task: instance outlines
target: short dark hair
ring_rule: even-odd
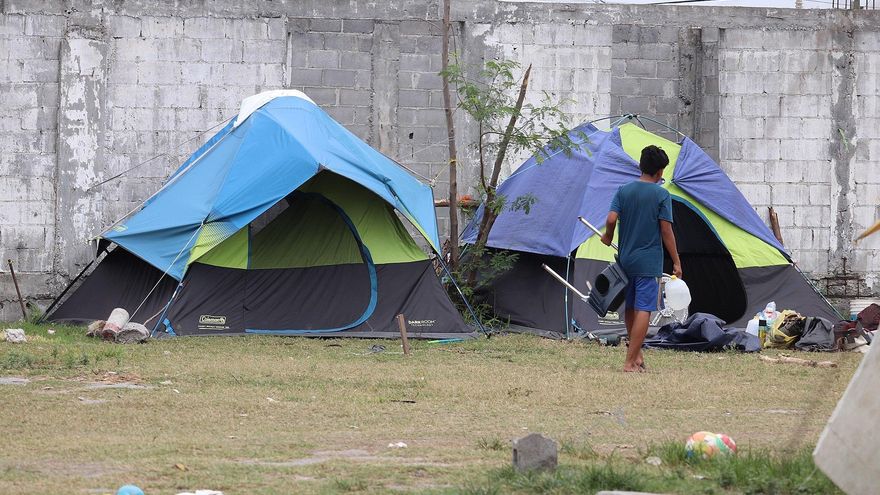
[[[668,156],[663,149],[655,145],[649,145],[642,150],[639,165],[639,167],[642,173],[652,176],[667,166],[669,162]]]

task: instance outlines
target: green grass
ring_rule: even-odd
[[[0,434],[0,493],[111,493],[124,483],[135,483],[151,494],[208,488],[233,493],[569,493],[611,488],[646,489],[669,493],[826,493],[831,484],[813,469],[808,454],[862,355],[823,354],[841,366],[835,370],[766,364],[753,355],[646,352],[651,372],[636,376],[620,373],[625,349],[512,335],[445,345],[412,341],[413,355],[404,357],[397,341],[289,338],[259,336],[174,339],[124,346],[84,337],[84,329],[69,327],[23,325],[30,340],[24,344],[0,343],[0,376],[29,378],[25,385],[0,385],[5,422]],[[560,468],[553,474],[516,474],[509,469],[511,440],[536,431],[558,440]],[[688,463],[680,449],[686,436],[701,429],[724,432],[736,439],[742,455],[713,463]],[[659,468],[643,462],[651,454],[664,460]],[[138,384],[136,388],[107,388],[119,382]],[[385,345],[385,353],[368,352],[373,344]],[[409,446],[403,450],[387,447],[401,440]]]
[[[479,480],[463,486],[460,492],[468,494],[548,494],[593,493],[603,490],[646,491],[661,493],[696,494],[725,494],[729,493],[795,495],[811,494],[826,495],[841,493],[826,476],[815,468],[808,449],[802,449],[792,454],[774,455],[764,450],[749,450],[736,456],[696,461],[686,459],[681,442],[663,444],[650,450],[654,453],[659,453],[664,462],[660,467],[614,458],[598,459],[587,465],[563,464],[553,473],[539,472],[518,473],[509,467],[494,470]]]

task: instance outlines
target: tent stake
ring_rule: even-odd
[[[21,309],[23,320],[25,321],[27,320],[27,316],[24,302],[21,295],[14,270],[12,260],[8,258],[8,264],[13,282],[15,287]]]
[[[410,347],[408,342],[405,318],[403,314],[397,314],[397,321],[402,341],[403,351],[404,355],[410,355]]]

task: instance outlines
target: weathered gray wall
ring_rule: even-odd
[[[350,2],[335,0],[275,2],[235,1],[0,1],[0,253],[15,262],[25,294],[44,302],[89,260],[88,238],[139,204],[206,137],[199,134],[234,115],[242,98],[260,91],[287,87],[301,89],[356,134],[434,182],[438,196],[446,195],[445,132],[440,79],[439,1]],[[880,235],[854,246],[853,235],[880,215],[880,16],[869,12],[642,6],[539,4],[460,0],[454,2],[455,47],[468,62],[501,55],[534,66],[529,98],[535,100],[544,92],[576,101],[567,105],[575,122],[628,112],[652,114],[689,134],[722,164],[763,218],[771,205],[778,210],[786,243],[804,270],[835,298],[877,293]],[[17,318],[10,278],[0,275],[0,318]],[[474,130],[458,115],[465,165],[474,161],[464,144]],[[137,169],[100,187],[92,185],[141,163]],[[461,183],[475,175],[471,165]],[[445,211],[438,210],[445,230]]]

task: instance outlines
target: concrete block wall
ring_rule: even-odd
[[[132,209],[159,187],[164,177],[212,134],[206,131],[234,116],[243,97],[265,90],[291,87],[304,91],[346,127],[433,184],[438,198],[447,194],[446,133],[440,79],[440,1],[397,0],[379,3],[342,3],[311,0],[290,3],[221,1],[208,4],[120,2],[96,6],[84,0],[36,2],[9,0],[0,3],[0,255],[15,262],[25,294],[44,303],[91,258],[88,239]],[[571,100],[565,107],[575,123],[619,113],[645,113],[684,131],[720,162],[765,219],[770,205],[778,211],[787,247],[805,270],[833,297],[877,294],[880,237],[854,245],[851,238],[879,215],[880,183],[875,172],[880,154],[880,58],[880,19],[874,12],[809,11],[691,7],[531,4],[482,0],[459,0],[453,4],[454,48],[468,65],[499,55],[534,67],[528,100],[535,103],[545,91],[555,98]],[[460,111],[457,115],[462,193],[475,177],[474,127]],[[0,319],[17,317],[8,275],[0,274]],[[442,235],[447,229],[446,210],[437,209]],[[513,156],[505,166],[513,170],[525,156]],[[122,178],[94,186],[131,168]]]

